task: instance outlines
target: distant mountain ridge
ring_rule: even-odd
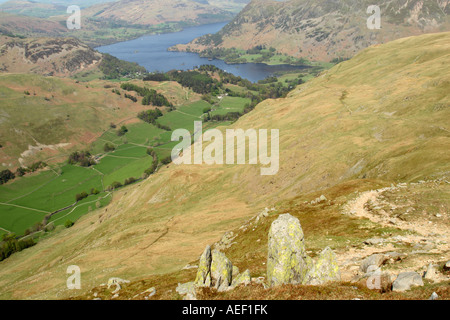
[[[114,19],[124,21],[135,24],[148,25],[153,25],[163,23],[185,21],[183,22],[194,24],[201,24],[222,21],[226,21],[232,18],[231,13],[209,4],[191,0],[120,0],[121,1],[105,3],[86,8],[83,12],[85,16],[107,19]]]
[[[46,75],[65,76],[69,76],[81,71],[98,66],[102,59],[102,54],[95,51],[75,38],[36,38],[22,39],[0,36],[0,71],[14,73],[33,73]]]
[[[427,1],[423,0],[392,0],[376,1],[381,10],[381,30],[370,30],[367,26],[367,19],[372,15],[367,13],[368,7],[374,3],[368,0],[293,0],[282,2],[270,0],[254,0],[246,6],[238,16],[215,35],[199,37],[187,45],[176,46],[178,50],[196,52],[215,47],[247,49],[262,45],[276,48],[278,52],[284,53],[298,58],[302,57],[313,60],[328,61],[338,57],[351,57],[362,49],[372,45],[384,43],[402,37],[449,30],[449,0]]]

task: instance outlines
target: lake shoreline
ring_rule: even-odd
[[[211,33],[214,33],[223,28],[228,22],[223,22],[186,28],[179,32],[175,32],[153,35],[147,35],[139,37],[133,40],[125,41],[105,46],[97,47],[96,50],[103,53],[107,53],[118,58],[126,61],[135,62],[146,68],[148,72],[160,72],[164,73],[173,70],[191,70],[202,65],[213,65],[225,71],[249,80],[249,81],[254,82],[273,76],[278,72],[285,72],[290,70],[293,72],[308,68],[308,65],[300,66],[294,66],[285,64],[273,65],[251,62],[247,63],[229,64],[222,60],[205,58],[196,53],[170,51],[169,48],[181,43],[188,43],[199,36]]]

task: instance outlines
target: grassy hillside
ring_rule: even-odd
[[[114,276],[133,280],[150,279],[143,284],[153,283],[166,297],[176,298],[173,293],[177,282],[193,279],[191,274],[178,272],[185,264],[196,260],[206,245],[220,239],[224,232],[235,229],[260,212],[262,208],[275,206],[275,213],[290,211],[305,221],[307,242],[310,235],[314,251],[332,238],[332,245],[343,250],[350,250],[347,243],[387,232],[394,236],[403,233],[390,227],[370,223],[357,217],[344,217],[336,213],[356,193],[397,183],[449,177],[450,140],[448,124],[450,72],[445,66],[450,63],[450,32],[402,39],[387,44],[369,48],[296,89],[284,99],[267,100],[233,124],[231,128],[280,129],[280,170],[275,176],[260,176],[259,165],[204,165],[178,166],[171,164],[146,180],[114,194],[112,203],[83,217],[76,225],[17,254],[0,263],[0,298],[64,298],[85,293]],[[262,274],[267,230],[270,222],[265,222],[264,229],[246,228],[249,238],[229,254],[243,265],[247,263],[255,275]],[[83,273],[83,288],[77,293],[66,290],[66,267],[72,264],[79,265]],[[325,193],[331,202],[309,208],[307,202]],[[442,201],[448,201],[448,193],[443,186]],[[252,260],[260,264],[258,270]]]
[[[92,142],[109,128],[109,122],[119,122],[132,117],[145,107],[134,103],[129,100],[111,93],[111,88],[104,88],[105,82],[99,81],[88,85],[74,82],[74,80],[25,74],[12,74],[2,73],[0,77],[0,93],[2,119],[1,134],[2,139],[0,153],[0,162],[3,168],[16,168],[21,164],[28,165],[38,160],[51,161],[52,156],[56,162],[56,157],[76,148],[80,148]]]

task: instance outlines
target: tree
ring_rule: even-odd
[[[124,125],[118,130],[117,135],[119,136],[121,136],[125,135],[128,131],[127,127]]]
[[[69,228],[73,226],[74,224],[74,222],[70,220],[67,220],[64,225],[66,228]]]
[[[77,202],[78,202],[88,197],[88,196],[87,192],[83,191],[82,193],[78,194],[77,193],[75,197]]]
[[[107,142],[106,144],[105,142],[104,148],[103,148],[105,152],[107,152],[114,151],[115,149],[114,145],[111,143]]]
[[[15,178],[15,174],[13,173],[8,169],[7,169],[0,172],[0,184],[3,184]]]

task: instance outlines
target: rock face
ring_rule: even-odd
[[[211,250],[210,246],[207,246],[200,258],[199,266],[194,284],[197,287],[215,287],[219,291],[225,291],[232,284],[233,274],[233,269],[236,275],[237,268],[233,268],[231,261],[225,256],[225,254],[217,250]]]
[[[368,257],[364,260],[363,261],[361,265],[361,271],[365,272],[369,272],[368,271],[371,266],[375,266],[377,268],[384,264],[389,258],[383,254],[374,254]]]
[[[288,214],[281,214],[279,218],[272,223],[269,233],[268,246],[267,279],[269,286],[273,286],[285,284],[301,284],[305,282],[308,269],[306,251],[305,253],[304,235],[299,220]]]
[[[424,275],[424,278],[431,281],[434,281],[438,279],[438,272],[434,265],[431,263],[430,263]]]
[[[403,272],[398,275],[397,279],[393,282],[392,290],[397,292],[401,292],[406,291],[410,289],[415,286],[422,286],[424,285],[422,279],[422,278],[418,273],[414,272]]]
[[[233,288],[241,284],[247,285],[251,283],[251,277],[250,272],[247,268],[247,270],[233,278],[232,285],[231,285]]]
[[[216,250],[213,250],[212,253],[211,270],[210,268],[211,276],[211,284],[219,291],[224,291],[230,286],[232,282],[232,278],[233,268],[231,261],[225,256],[225,254]]]
[[[216,249],[212,250],[209,244],[205,249],[200,258],[198,270],[196,276],[195,281],[182,284],[179,284],[176,290],[180,295],[184,296],[185,300],[196,300],[196,289],[200,287],[215,287],[219,292],[229,290],[241,284],[249,285],[252,282],[249,269],[240,274],[238,268],[232,265],[232,262],[227,258],[225,254]]]
[[[318,285],[323,284],[330,281],[340,281],[341,277],[340,270],[337,262],[337,258],[335,254],[331,249],[332,248],[326,247],[320,254],[316,262],[312,267],[308,273],[307,280],[307,284]]]
[[[195,281],[195,285],[200,286],[210,286],[211,282],[211,264],[212,260],[211,249],[209,245],[208,245],[201,256]]]

